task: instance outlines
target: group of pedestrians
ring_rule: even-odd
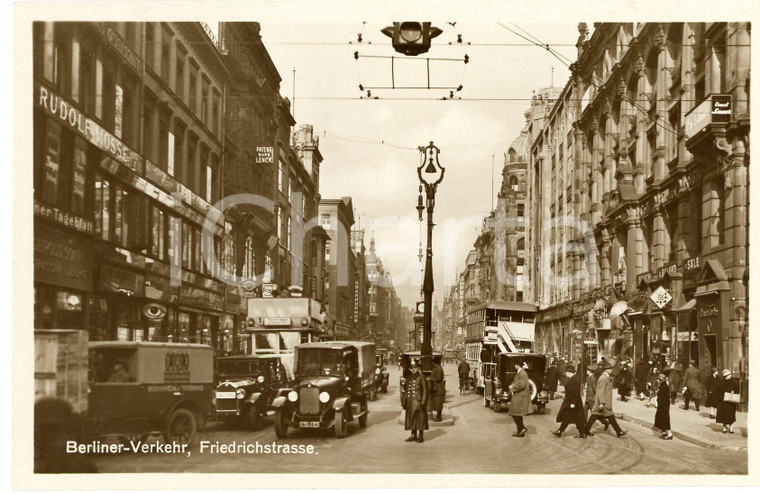
[[[570,424],[575,424],[578,431],[576,438],[584,438],[595,435],[591,430],[596,421],[600,421],[606,429],[611,425],[618,437],[624,437],[628,433],[622,430],[615,417],[613,410],[611,367],[608,362],[602,362],[598,365],[590,365],[587,369],[586,400],[584,404],[581,395],[581,384],[575,369],[572,365],[565,365],[565,395],[556,419],[560,424],[559,429],[552,433],[560,438]],[[597,378],[597,371],[601,372]]]
[[[646,404],[648,408],[654,398],[657,409],[655,416],[655,426],[663,431],[663,437],[671,437],[669,412],[671,405],[675,405],[679,389],[683,395],[684,403],[682,409],[689,410],[692,402],[696,411],[700,411],[702,376],[694,361],[690,361],[685,372],[680,362],[666,363],[661,371],[651,361],[641,360],[636,369],[635,374],[636,391],[640,400],[647,400]],[[714,366],[705,382],[706,395],[704,399],[704,406],[710,409],[710,418],[723,425],[723,433],[734,433],[733,426],[735,422],[739,391],[739,387],[730,370],[725,369],[721,372]],[[619,389],[621,400],[625,399]]]

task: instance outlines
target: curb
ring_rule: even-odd
[[[746,450],[746,447],[735,447],[718,445],[693,436],[676,431],[671,430],[671,432],[675,438],[700,446],[707,448],[713,448],[731,450]],[[622,414],[616,414],[617,418],[622,420],[640,425],[650,429],[654,429],[654,425],[653,422],[631,416],[629,416]]]

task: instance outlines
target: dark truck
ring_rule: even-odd
[[[221,421],[245,423],[253,430],[260,430],[264,423],[264,418],[271,409],[271,404],[279,389],[289,386],[288,374],[279,354],[266,354],[264,355],[244,355],[217,357],[215,361],[215,381],[216,385],[215,396],[212,402],[214,406],[214,417]]]
[[[348,435],[348,422],[357,418],[361,427],[366,427],[368,416],[368,401],[376,393],[375,374],[375,351],[373,343],[348,341],[305,343],[295,347],[295,376],[292,388],[281,390],[279,396],[274,399],[272,407],[275,411],[275,432],[278,439],[287,436],[289,427],[304,429],[333,429],[336,437],[342,438]]]

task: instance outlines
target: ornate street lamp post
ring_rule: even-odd
[[[425,147],[420,146],[421,163],[417,169],[420,182],[417,210],[419,215],[419,220],[422,221],[423,210],[427,209],[427,246],[423,285],[424,306],[423,337],[421,352],[421,370],[428,375],[432,370],[432,336],[431,331],[432,323],[432,297],[434,290],[432,263],[432,248],[433,214],[435,202],[435,195],[438,184],[442,181],[445,170],[438,162],[439,148],[431,141],[429,145]],[[426,195],[426,201],[424,205],[422,195],[423,187]]]

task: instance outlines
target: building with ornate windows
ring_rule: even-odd
[[[696,361],[705,377],[711,367],[727,368],[744,383],[748,375],[747,346],[749,103],[750,28],[747,22],[716,23],[598,23],[591,36],[585,24],[579,25],[578,60],[571,66],[572,75],[546,119],[534,128],[529,171],[530,236],[528,252],[532,294],[541,307],[536,336],[540,351],[561,353],[582,364],[601,356],[639,360],[644,357],[658,363]]]

